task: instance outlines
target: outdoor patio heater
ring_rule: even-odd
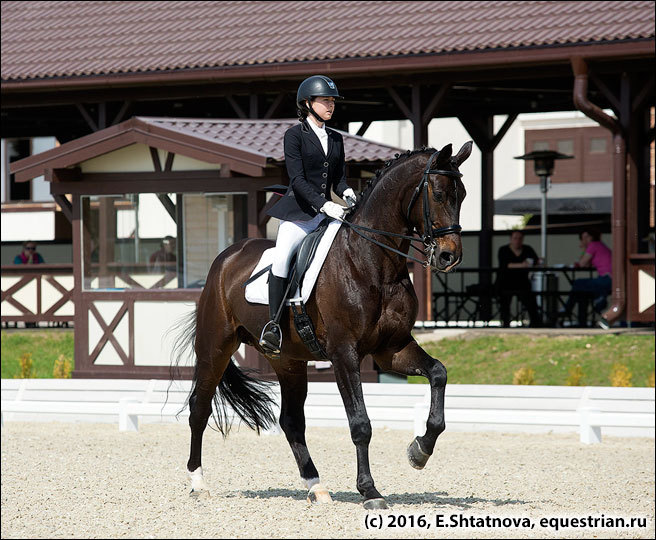
[[[550,178],[553,173],[555,160],[562,159],[571,159],[575,156],[566,155],[555,151],[545,150],[539,150],[520,156],[513,158],[527,161],[534,160],[534,172],[540,179],[541,203],[541,257],[545,266],[547,263],[547,237],[546,233],[548,216],[547,211],[547,193],[550,187],[551,182]]]
[[[550,187],[550,178],[553,173],[555,160],[562,159],[570,159],[574,157],[554,151],[546,150],[538,150],[514,159],[533,160],[535,173],[540,179],[541,203],[541,255],[543,266],[547,266],[547,223],[548,219],[547,206],[547,193]],[[540,294],[536,299],[542,311],[543,324],[552,325],[556,323],[557,301],[555,294],[558,288],[556,274],[539,270],[533,274],[533,290]]]

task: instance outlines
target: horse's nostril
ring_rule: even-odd
[[[454,262],[455,258],[453,253],[451,252],[446,251],[442,251],[439,256],[440,262],[446,266],[450,265]]]

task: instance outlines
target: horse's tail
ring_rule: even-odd
[[[274,412],[275,401],[267,391],[273,382],[255,379],[249,375],[257,370],[241,369],[232,358],[226,368],[219,383],[213,399],[213,405],[212,415],[217,428],[226,437],[231,429],[233,417],[231,411],[245,424],[259,434],[261,430],[266,430],[277,422]],[[196,330],[197,314],[195,310],[180,320],[176,327],[182,327],[173,345],[173,361],[171,365],[171,380],[179,373],[179,365],[188,350],[193,351],[196,338]],[[189,394],[179,414],[188,406],[195,395],[199,369],[197,360],[196,360],[191,389]]]
[[[276,402],[266,390],[274,383],[268,381],[258,380],[249,375],[256,370],[242,369],[236,365],[234,359],[231,359],[226,368],[219,384],[214,398],[213,417],[218,429],[226,437],[231,427],[231,421],[228,405],[241,421],[259,434],[261,430],[266,430],[277,422],[273,408]]]

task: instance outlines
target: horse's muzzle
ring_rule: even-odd
[[[435,270],[446,273],[454,269],[462,261],[461,255],[447,250],[441,250],[440,252],[433,255],[433,260],[431,261],[431,265]]]

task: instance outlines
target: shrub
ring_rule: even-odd
[[[609,379],[612,386],[615,387],[631,387],[632,385],[631,381],[632,377],[632,373],[626,365],[618,363],[613,364],[613,365]]]
[[[582,368],[580,364],[577,364],[569,368],[566,384],[568,386],[581,386],[584,375]]]
[[[20,370],[20,374],[15,378],[34,378],[35,374],[32,357],[31,353],[27,352],[22,354],[19,360]]]
[[[63,353],[55,361],[53,371],[53,378],[70,378],[71,376],[72,367],[71,363],[67,357]]]
[[[518,385],[535,385],[535,371],[532,369],[527,367],[523,367],[514,372],[513,380],[513,384]]]

